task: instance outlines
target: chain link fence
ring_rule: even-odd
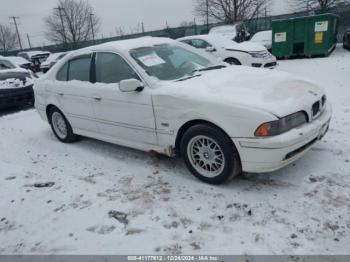
[[[185,27],[167,28],[160,30],[146,32],[106,38],[75,43],[52,45],[23,50],[23,51],[44,50],[52,52],[60,52],[69,51],[93,45],[114,41],[126,39],[130,39],[144,36],[163,37],[167,37],[175,39],[186,36],[208,33],[208,30],[215,26],[222,25],[225,23],[213,23],[215,24],[194,25]],[[275,16],[261,17],[257,17],[249,20],[243,21],[251,35],[255,34],[257,32],[267,30],[271,30],[271,24],[273,20],[282,19],[286,19],[317,14],[330,13],[337,14],[339,18],[338,41],[341,42],[346,28],[350,26],[350,5],[343,6],[326,9],[294,13]],[[20,50],[6,52],[4,55],[16,55]]]

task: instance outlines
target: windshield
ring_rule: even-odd
[[[138,48],[130,51],[131,55],[136,61],[150,76],[154,76],[160,80],[175,80],[194,75],[198,70],[215,66],[215,64],[208,59],[179,46],[166,44],[149,47]]]
[[[6,60],[0,60],[0,70],[12,69],[16,68],[10,61]]]

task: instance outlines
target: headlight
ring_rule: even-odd
[[[255,132],[255,136],[260,137],[264,137],[275,136],[286,132],[303,124],[307,122],[307,118],[304,112],[300,112],[293,114],[272,122],[264,123],[258,127],[256,131]]]
[[[266,58],[271,56],[269,52],[267,51],[261,51],[257,52],[249,52],[250,55],[254,58]]]

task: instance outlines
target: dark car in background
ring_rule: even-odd
[[[41,63],[45,62],[51,53],[48,51],[30,51],[26,52],[19,52],[17,55],[17,56],[22,57],[28,60],[34,65],[33,68],[34,72],[39,72]]]
[[[32,73],[28,70],[22,68],[18,66],[5,57],[0,57],[0,109],[18,106],[34,105],[34,98],[33,87],[34,77]]]
[[[343,39],[343,47],[349,50],[350,50],[350,27],[348,27],[344,34]]]

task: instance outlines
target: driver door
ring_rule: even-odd
[[[124,144],[148,144],[157,145],[157,140],[155,122],[150,91],[146,86],[142,92],[124,92],[120,91],[119,86],[120,81],[128,79],[140,79],[131,66],[118,54],[110,52],[96,52],[94,61],[95,67],[95,92],[93,102],[93,106],[98,126],[99,131],[102,135],[114,140],[120,141]]]

